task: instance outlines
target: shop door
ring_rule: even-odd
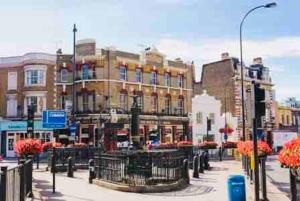
[[[13,157],[17,156],[15,154],[14,147],[15,141],[14,134],[8,134],[7,139],[7,145],[6,156],[9,157]]]

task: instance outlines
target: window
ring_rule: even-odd
[[[155,85],[157,84],[157,72],[156,71],[152,71],[151,73],[150,84]]]
[[[141,95],[140,94],[137,98],[137,102],[139,107],[142,109],[143,109],[143,96]]]
[[[8,72],[8,90],[17,90],[17,72]]]
[[[197,114],[196,112],[196,123],[198,124],[202,124],[203,119],[202,118],[202,112],[198,112]]]
[[[127,68],[124,66],[120,66],[120,80],[127,81]]]
[[[212,126],[214,123],[215,125],[215,114],[213,113],[209,113],[209,116],[208,117],[211,121]]]
[[[166,72],[164,75],[164,78],[165,86],[169,86],[170,88],[171,84],[171,78],[170,73]]]
[[[183,88],[183,75],[178,75],[177,78],[177,87],[182,88]]]
[[[89,66],[86,64],[85,63],[82,67],[82,79],[89,79]]]
[[[158,100],[156,95],[152,95],[151,98],[151,107],[153,112],[157,112],[158,108]]]
[[[45,85],[45,81],[44,79],[45,75],[45,71],[41,70],[27,70],[26,73],[27,80],[26,81],[27,86],[36,85]]]
[[[83,93],[82,96],[83,111],[88,111],[89,109],[89,97],[87,93]]]
[[[288,126],[290,124],[290,120],[288,115],[286,116],[287,124]]]
[[[68,82],[68,70],[66,69],[62,69],[61,72],[61,82]]]
[[[7,99],[7,116],[17,116],[17,101],[15,96],[8,96]]]
[[[120,106],[122,109],[127,110],[127,94],[125,93],[120,93]]]
[[[37,97],[35,96],[30,96],[28,97],[27,98],[27,106],[32,106],[34,112],[36,113],[37,111]]]
[[[282,124],[285,124],[285,119],[283,114],[282,117]]]
[[[171,112],[171,97],[167,96],[166,98],[165,96],[165,112],[166,114],[170,114]]]
[[[138,82],[142,83],[142,69],[138,68],[136,70],[136,82]]]
[[[184,110],[184,99],[183,98],[179,98],[178,101],[178,110],[179,114],[183,114]]]

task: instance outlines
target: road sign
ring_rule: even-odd
[[[66,112],[62,110],[45,110],[47,111],[43,111],[43,128],[50,128],[59,129],[64,128],[66,127],[66,123],[67,117]]]
[[[76,123],[72,123],[69,128],[71,135],[71,136],[75,136],[76,134],[77,127]]]

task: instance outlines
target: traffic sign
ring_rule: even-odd
[[[64,128],[66,127],[66,123],[67,117],[66,112],[62,110],[45,110],[47,111],[43,111],[43,128],[52,128],[57,129]]]

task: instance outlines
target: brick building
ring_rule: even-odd
[[[194,89],[195,94],[201,94],[203,90],[206,90],[208,94],[217,98],[222,104],[221,113],[231,113],[233,116],[238,118],[238,137],[242,137],[242,131],[241,86],[241,73],[239,60],[235,58],[230,57],[228,53],[223,53],[221,60],[203,65],[201,81],[195,84]],[[252,87],[250,82],[254,81],[260,84],[260,88],[262,88],[265,96],[265,115],[262,119],[262,123],[261,127],[267,132],[270,132],[274,122],[274,108],[273,104],[274,100],[273,84],[269,75],[269,69],[263,65],[261,58],[255,58],[250,66],[244,67],[244,82],[246,129],[246,133],[249,138],[252,125],[252,111],[254,100],[251,94]]]
[[[27,136],[27,124],[26,120],[27,116],[27,105],[33,105],[35,112],[35,132],[33,137],[46,141],[50,141],[53,135],[53,130],[43,129],[41,119],[43,110],[54,108],[54,96],[56,92],[54,90],[54,68],[56,64],[56,55],[54,55],[43,53],[28,53],[22,56],[6,57],[0,58],[0,115],[3,119],[0,121],[1,141],[1,153],[5,156],[14,156],[15,154],[13,148],[15,142],[20,139],[29,137],[31,136]]]
[[[167,60],[165,55],[153,47],[151,50],[143,51],[139,54],[121,51],[114,48],[98,49],[94,40],[83,40],[77,42],[76,49],[76,63],[75,82],[74,87],[75,91],[75,119],[81,123],[77,133],[78,141],[88,143],[94,144],[98,137],[104,134],[105,141],[114,141],[116,136],[120,133],[126,134],[130,133],[130,109],[133,102],[132,96],[138,96],[138,102],[142,111],[140,118],[140,133],[141,141],[145,143],[153,136],[157,135],[161,142],[171,142],[191,138],[188,134],[189,120],[188,115],[191,111],[191,101],[193,93],[194,72],[194,68],[193,64],[186,64],[181,59]],[[65,109],[69,111],[72,104],[72,70],[71,55],[66,55],[58,52],[57,58],[56,79],[55,90],[57,91],[56,106],[57,109]],[[106,133],[103,123],[108,122],[110,111],[112,109],[117,113],[113,118],[118,122],[124,124],[124,129],[119,129],[109,134]],[[70,136],[68,140],[74,140]]]

